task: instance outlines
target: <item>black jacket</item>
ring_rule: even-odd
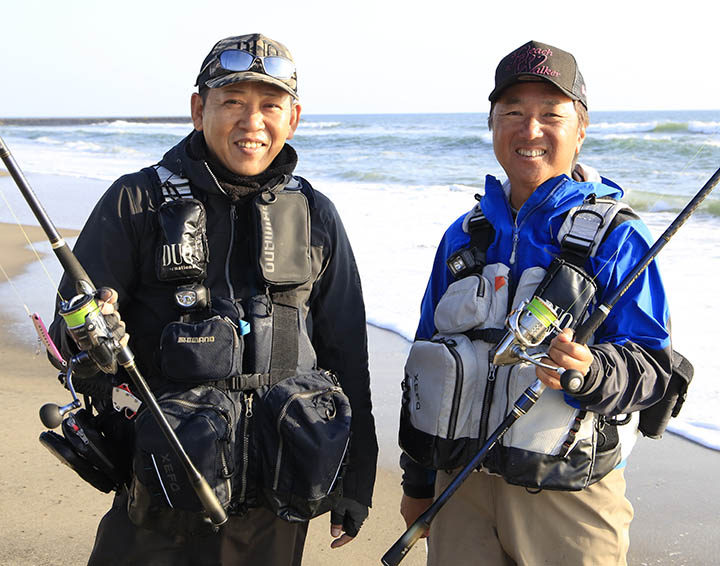
[[[319,367],[335,372],[352,405],[352,438],[350,460],[343,484],[345,496],[370,506],[378,451],[371,406],[367,350],[366,320],[359,276],[350,244],[336,209],[330,200],[304,182],[302,189],[310,204],[312,274],[310,281],[297,289],[301,311],[305,316]],[[164,385],[158,366],[158,349],[162,328],[179,317],[171,299],[175,286],[158,280],[154,269],[159,228],[155,213],[161,201],[157,176],[151,167],[117,180],[100,199],[79,236],[74,252],[97,287],[110,287],[118,291],[120,312],[130,335],[129,345],[135,354],[137,364],[154,391],[160,391]],[[207,212],[207,232],[209,252],[208,274],[205,283],[213,297],[248,298],[262,292],[263,286],[256,268],[257,262],[254,251],[250,199],[233,202],[222,189],[206,161],[193,159],[188,152],[189,136],[165,154],[159,165],[191,181],[194,196],[203,202]],[[69,348],[57,316],[51,331],[55,340]],[[67,298],[75,294],[73,283],[64,276],[60,286],[60,296]]]

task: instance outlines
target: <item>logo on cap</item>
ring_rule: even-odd
[[[510,55],[506,64],[505,71],[512,74],[523,73],[533,73],[550,77],[558,77],[562,74],[545,64],[553,54],[550,48],[542,48],[529,45],[525,45]]]

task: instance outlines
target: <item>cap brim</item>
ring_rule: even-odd
[[[495,88],[491,93],[488,98],[491,102],[495,102],[500,96],[503,90],[519,82],[538,82],[542,81],[553,85],[566,95],[573,100],[580,100],[579,97],[558,84],[550,78],[533,73],[519,73]]]
[[[297,93],[290,87],[282,81],[266,74],[249,71],[243,71],[229,74],[206,81],[205,86],[209,88],[219,88],[231,84],[240,82],[253,81],[268,83],[278,87],[282,89],[293,97],[297,99]]]

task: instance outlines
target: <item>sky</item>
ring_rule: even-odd
[[[685,0],[680,3],[638,0],[583,2],[448,0],[345,0],[263,0],[256,3],[220,0],[126,0],[118,3],[93,0],[0,0],[0,117],[189,116],[189,100],[200,64],[214,43],[223,37],[258,32],[282,42],[292,51],[298,69],[298,87],[304,114],[486,112],[496,65],[503,56],[532,38],[574,53],[587,84],[590,110],[720,109],[720,78],[716,69],[717,33],[714,3],[703,0]]]

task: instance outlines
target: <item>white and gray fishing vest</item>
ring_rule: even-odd
[[[400,438],[401,447],[415,461],[427,468],[454,469],[465,466],[511,410],[515,401],[536,378],[535,367],[526,362],[500,366],[493,365],[494,349],[505,334],[505,319],[523,300],[533,298],[546,276],[546,268],[535,267],[525,270],[519,278],[511,304],[508,281],[509,267],[501,263],[483,265],[481,272],[472,273],[453,282],[438,302],[434,315],[437,332],[430,340],[417,340],[412,346],[405,368],[404,392]],[[517,420],[482,464],[485,470],[502,476],[510,483],[533,488],[578,490],[600,479],[624,458],[634,442],[638,416],[632,415],[632,425],[620,427],[612,426],[598,415],[572,406],[562,391],[546,389],[532,410]],[[598,197],[570,210],[556,238],[564,251],[579,258],[594,256],[616,214],[630,207],[613,199]],[[462,227],[472,236],[473,230],[492,230],[478,205],[466,217]],[[547,350],[545,343],[528,354]],[[617,429],[622,429],[623,439],[617,440]],[[490,241],[485,237],[485,250]]]

